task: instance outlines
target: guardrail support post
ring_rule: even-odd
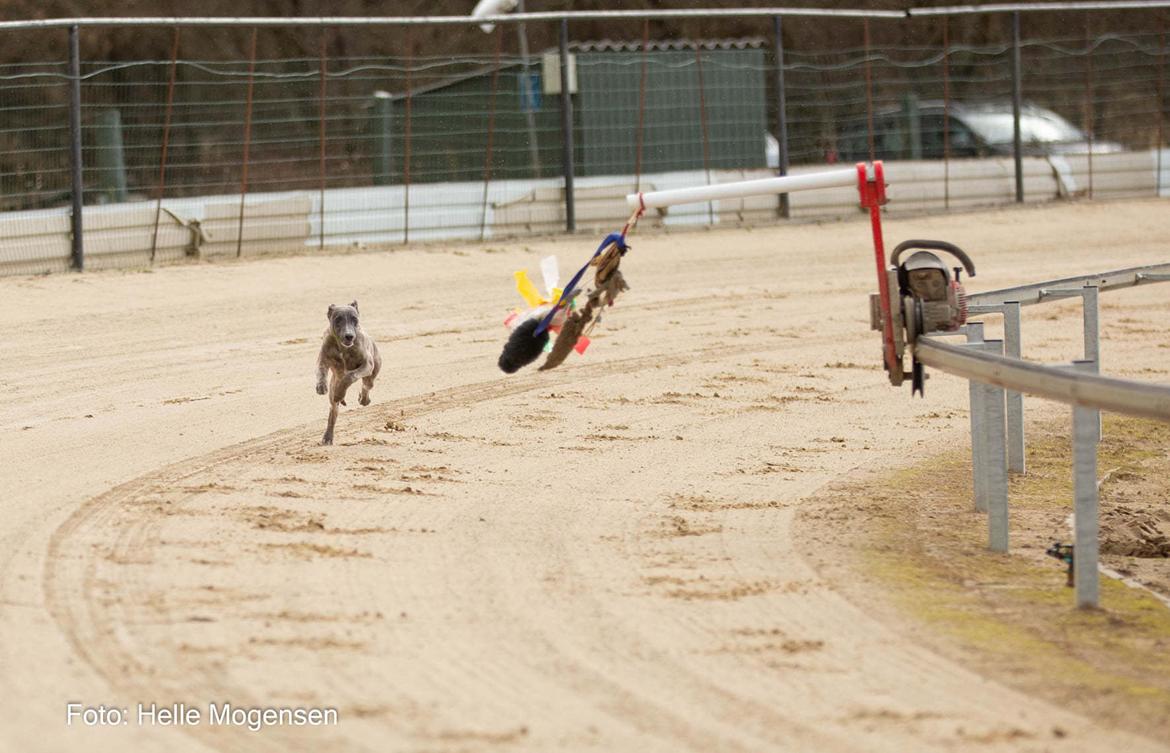
[[[984,431],[984,483],[985,505],[988,515],[989,548],[993,551],[1006,553],[1008,549],[1009,533],[1007,466],[1007,454],[1005,428],[1005,390],[998,386],[982,384],[978,387],[983,391]],[[988,340],[979,349],[1002,357],[1004,350],[1004,342],[999,340]]]
[[[1098,298],[1098,287],[1093,285],[1086,285],[1082,288],[1083,308],[1084,343],[1084,360],[1095,362],[1094,373],[1100,373],[1099,334]]]
[[[1024,406],[1022,393],[1008,390],[1006,394],[1007,458],[1007,469],[1011,472],[1023,475],[1026,471],[1024,426]],[[1010,301],[1003,304],[1004,335],[1005,356],[1020,359],[1022,354],[1021,331],[1021,307],[1019,302]]]
[[[970,426],[972,457],[974,499],[976,509],[981,512],[987,511],[984,483],[986,476],[984,470],[986,466],[984,440],[985,435],[984,428],[985,414],[984,393],[979,382],[972,380],[969,383]],[[967,344],[974,345],[983,343],[983,322],[968,322],[966,326]]]
[[[1085,285],[1082,289],[1084,341],[1084,360],[1093,362],[1093,373],[1101,373],[1100,356],[1099,313],[1098,301],[1099,289],[1094,285]],[[1101,440],[1101,427],[1100,420],[1098,420],[1097,441]]]
[[[1075,511],[1074,572],[1077,608],[1097,608],[1099,603],[1098,547],[1099,543],[1098,524],[1097,450],[1100,410],[1074,405],[1073,412],[1073,463]],[[1095,365],[1089,361],[1084,360],[1074,362],[1074,368],[1091,373],[1095,372]]]

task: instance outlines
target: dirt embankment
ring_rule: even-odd
[[[1159,740],[1170,727],[1170,561],[1165,553],[1170,520],[1170,425],[1107,415],[1099,449],[1102,564],[1130,582],[1102,576],[1101,610],[1076,611],[1064,564],[1046,553],[1052,542],[1071,543],[1072,481],[1068,419],[1028,427],[1027,475],[1011,478],[1010,493],[1011,553],[1004,556],[987,551],[987,517],[973,509],[969,450],[954,450],[893,474],[874,474],[829,488],[807,502],[799,515],[810,534],[805,549],[842,582],[858,603],[945,653],[1002,682],[1080,712],[1104,725],[1131,730]],[[823,535],[830,520],[835,535]]]

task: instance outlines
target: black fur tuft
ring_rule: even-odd
[[[540,318],[533,317],[524,321],[513,330],[504,347],[498,362],[499,368],[506,373],[510,374],[535,361],[543,351],[550,338],[547,330],[538,336],[533,336],[540,323]]]

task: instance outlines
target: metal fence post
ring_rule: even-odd
[[[1087,195],[1089,199],[1093,199],[1094,176],[1093,163],[1094,119],[1092,101],[1094,84],[1093,79],[1093,42],[1091,34],[1091,15],[1085,14],[1085,65],[1084,128],[1087,145],[1086,153],[1088,172],[1088,180]]]
[[[637,117],[637,124],[635,134],[635,163],[634,176],[635,183],[634,192],[641,192],[641,179],[643,162],[645,127],[646,94],[648,86],[649,62],[649,19],[644,19],[643,24],[643,31],[641,51],[641,72],[639,86]]]
[[[242,244],[244,231],[245,211],[245,201],[248,190],[248,185],[254,90],[254,79],[256,60],[258,32],[258,28],[253,28],[251,37],[246,100],[242,168],[236,257],[240,258],[242,254]]]
[[[1022,160],[1022,145],[1020,121],[1022,105],[1021,35],[1020,26],[1020,11],[1014,11],[1012,17],[1012,97],[1013,119],[1013,149],[1015,177],[1016,202],[1021,204],[1024,200],[1024,194]]]
[[[1009,389],[1006,393],[1007,460],[1007,467],[1010,472],[1021,474],[1026,473],[1023,394]],[[1003,308],[1005,356],[1020,359],[1022,355],[1021,328],[1021,306],[1019,302],[1011,301],[1004,303]]]
[[[1156,198],[1162,196],[1162,185],[1163,155],[1165,151],[1165,132],[1166,110],[1165,88],[1166,28],[1166,13],[1163,13],[1159,41],[1158,70],[1157,97],[1158,107],[1157,144],[1155,194]]]
[[[319,123],[319,202],[320,206],[319,217],[319,249],[323,249],[325,241],[325,233],[326,211],[325,207],[326,195],[326,141],[327,137],[326,124],[327,78],[327,50],[326,29],[322,27],[320,36]]]
[[[1097,465],[1097,434],[1101,412],[1096,409],[1073,406],[1073,465],[1075,510],[1074,572],[1077,608],[1096,608],[1099,603],[1099,587],[1098,564],[1099,559]],[[1095,371],[1094,366],[1090,361],[1074,361],[1074,368],[1091,373]]]
[[[412,140],[413,67],[414,63],[412,26],[407,26],[405,30],[405,44],[406,50],[404,136],[403,177],[403,244],[409,244]]]
[[[520,103],[524,111],[527,134],[528,147],[532,173],[531,177],[538,180],[542,175],[539,153],[539,147],[535,119],[534,92],[532,88],[532,79],[529,69],[529,49],[525,23],[521,22],[516,25],[521,66],[521,96]],[[525,13],[524,0],[520,0],[516,11],[521,14]]]
[[[712,182],[711,171],[710,136],[706,101],[703,70],[702,47],[702,42],[695,42],[694,47],[698,89],[698,111],[702,141],[703,165],[706,177],[706,184],[710,186]],[[708,213],[708,224],[714,226],[715,222],[714,201],[707,201]]]
[[[564,184],[566,231],[571,233],[576,231],[574,183],[574,142],[572,97],[570,87],[568,43],[568,19],[561,19],[559,35],[559,56],[560,68],[562,139],[562,168]]]
[[[490,89],[486,141],[484,156],[483,181],[483,189],[479,237],[482,242],[486,236],[486,222],[490,187],[492,172],[492,166],[497,98],[504,30],[502,26],[496,30],[496,42]]]
[[[970,426],[972,457],[973,483],[975,506],[978,511],[987,512],[985,486],[984,482],[986,478],[984,471],[986,465],[984,440],[985,434],[983,426],[985,417],[984,394],[979,383],[971,379],[969,383]],[[968,322],[966,326],[967,343],[973,345],[983,343],[983,322]]]
[[[984,419],[983,423],[984,441],[984,482],[985,508],[988,513],[989,548],[993,551],[1006,553],[1008,549],[1009,531],[1006,436],[1005,431],[1005,390],[997,386],[982,383]],[[979,349],[996,355],[1003,355],[1004,343],[1000,340],[987,340]]]
[[[949,60],[950,51],[949,30],[950,18],[943,18],[943,48],[942,59],[943,99],[943,123],[950,124],[950,83]],[[950,127],[943,127],[944,199],[944,210],[950,210],[950,195],[949,191],[950,171]]]
[[[166,184],[166,172],[177,71],[177,58],[181,33],[179,27],[175,27],[172,40],[171,57],[161,149],[157,197],[152,235],[150,261],[154,263],[157,253],[158,233]]]
[[[871,59],[870,30],[869,18],[864,18],[863,25],[864,68],[866,92],[867,140],[869,162],[875,161],[876,146],[875,139],[873,94],[873,83]]]
[[[72,196],[71,238],[72,266],[78,271],[84,270],[83,226],[82,228],[83,206],[82,139],[81,134],[81,83],[80,70],[79,27],[73,24],[69,31],[69,70],[70,92],[69,121],[70,133],[70,153]]]
[[[784,49],[782,37],[782,16],[774,16],[774,39],[777,111],[776,136],[778,144],[778,176],[787,176],[789,164],[787,123],[786,114],[786,95],[784,71]],[[781,193],[779,197],[779,203],[778,210],[781,217],[786,219],[790,217],[790,201],[788,193]]]

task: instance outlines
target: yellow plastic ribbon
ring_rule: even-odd
[[[530,308],[534,308],[547,302],[540,294],[533,282],[529,278],[526,270],[519,270],[514,273],[518,293],[524,298]]]
[[[535,285],[530,279],[526,269],[514,272],[517,291],[531,309],[559,300],[562,292],[561,288],[554,288],[550,293],[551,299],[543,297]]]

